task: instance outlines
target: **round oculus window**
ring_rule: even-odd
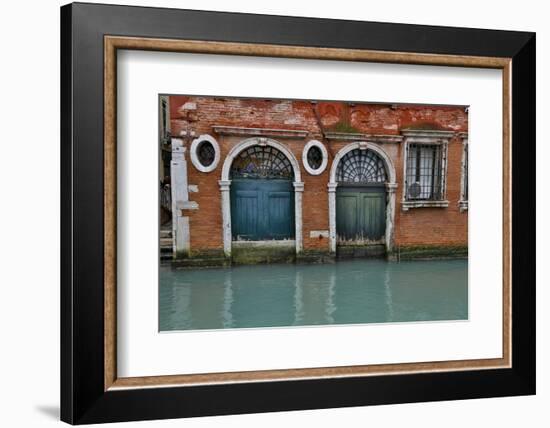
[[[311,146],[308,151],[307,154],[307,162],[309,167],[313,170],[317,170],[322,166],[323,160],[323,154],[321,150],[318,146]]]
[[[310,140],[304,147],[302,154],[302,162],[304,167],[309,174],[314,175],[320,175],[325,169],[327,165],[328,159],[328,154],[326,149],[324,145],[320,142],[316,140]]]
[[[195,168],[202,172],[212,172],[217,166],[220,159],[220,151],[218,143],[212,136],[206,134],[200,136],[194,140],[191,145],[190,152],[191,161]]]
[[[198,159],[202,166],[207,167],[211,166],[215,159],[215,149],[213,145],[210,141],[204,140],[199,143],[196,151]]]

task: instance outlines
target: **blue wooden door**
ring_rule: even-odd
[[[294,192],[292,181],[288,180],[264,179],[238,179],[231,182],[231,208],[232,234],[234,240],[271,240],[294,239],[295,232],[294,209]]]
[[[338,187],[337,194],[336,219],[337,227],[337,236],[339,243],[355,243],[360,242],[365,244],[382,242],[385,234],[386,220],[385,210],[386,204],[385,188],[382,186],[371,186],[347,187]]]

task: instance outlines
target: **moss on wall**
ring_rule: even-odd
[[[269,246],[236,247],[232,247],[232,262],[235,264],[253,264],[276,263],[294,263],[296,259],[295,248],[294,246],[289,247]]]
[[[435,259],[463,259],[468,257],[468,246],[447,246],[425,245],[423,246],[408,246],[396,248],[390,257],[393,259],[402,260]]]

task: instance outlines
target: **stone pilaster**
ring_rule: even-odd
[[[186,255],[190,252],[190,239],[189,218],[183,216],[183,209],[188,201],[188,192],[187,165],[185,157],[186,148],[183,145],[183,141],[178,138],[172,138],[171,143],[172,148],[171,171],[171,186],[172,208],[173,249],[175,256]]]

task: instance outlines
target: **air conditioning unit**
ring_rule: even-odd
[[[415,183],[411,183],[408,187],[408,192],[409,198],[413,198],[411,199],[417,198],[420,196],[422,188],[419,182],[413,182]]]

